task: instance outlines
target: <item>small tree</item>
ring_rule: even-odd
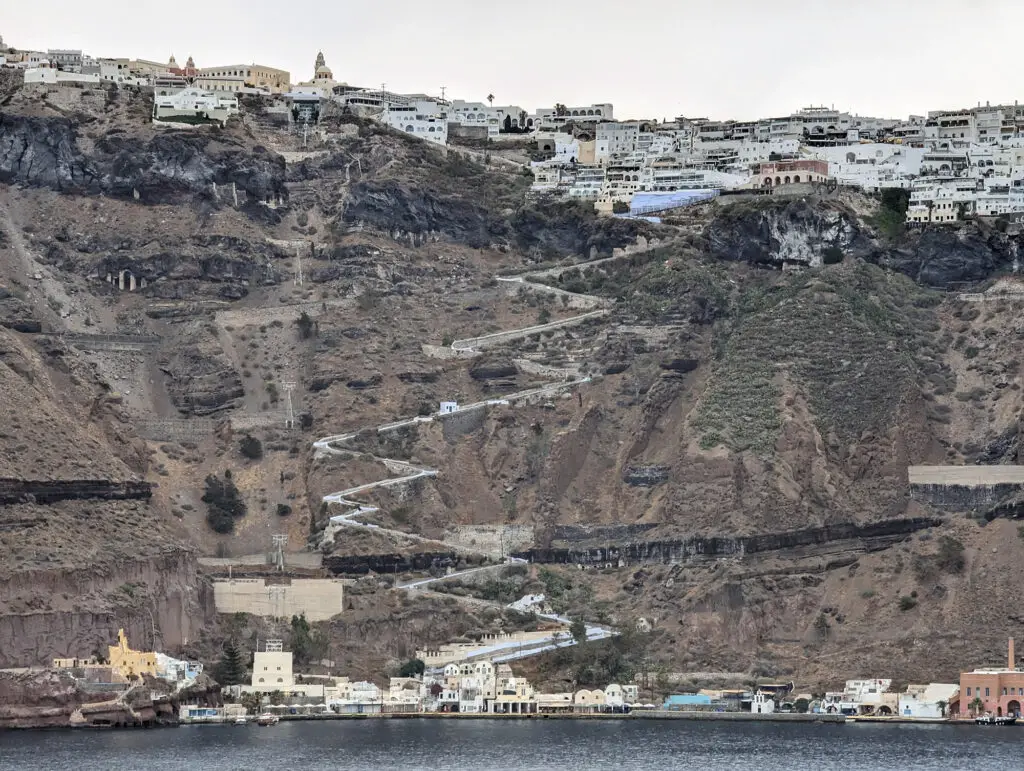
[[[309,660],[312,648],[312,639],[309,624],[304,614],[297,616],[293,615],[291,621],[291,628],[292,634],[291,641],[291,645],[295,661],[301,664],[306,664]]]
[[[224,644],[221,658],[215,667],[214,674],[217,681],[222,685],[233,685],[246,683],[247,672],[243,657],[234,639],[230,637]]]
[[[399,677],[414,677],[421,676],[425,670],[425,664],[421,659],[413,658],[405,662],[400,668],[398,674]]]
[[[306,340],[314,335],[315,327],[313,320],[306,311],[302,311],[297,319],[295,323],[298,328],[299,336],[300,340]]]
[[[207,504],[207,519],[210,526],[215,532],[222,534],[232,533],[234,529],[235,519],[245,516],[247,509],[235,484],[225,471],[225,476],[223,480],[213,474],[206,477],[205,484],[205,491],[201,500]]]
[[[587,638],[587,633],[586,626],[583,620],[579,618],[576,618],[572,620],[569,631],[574,641],[578,644],[585,642]]]
[[[251,460],[260,460],[263,456],[263,450],[261,441],[257,438],[247,433],[240,441],[240,451],[243,456]]]
[[[969,703],[969,708],[974,715],[976,716],[981,713],[984,707],[984,704],[982,700],[978,695]]]
[[[794,711],[800,713],[807,713],[809,709],[810,703],[806,698],[798,698],[794,704]]]
[[[940,711],[941,717],[946,718],[946,711],[949,704],[944,700],[939,700],[936,704]]]

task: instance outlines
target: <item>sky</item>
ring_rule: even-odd
[[[173,52],[181,64],[192,54],[198,67],[254,62],[289,70],[293,82],[311,79],[316,53],[322,49],[336,79],[353,85],[435,95],[481,102],[493,93],[495,105],[513,104],[529,110],[561,103],[571,106],[611,101],[617,118],[671,119],[679,115],[741,120],[787,114],[808,105],[827,105],[861,115],[904,118],[910,114],[1024,99],[1018,40],[1024,25],[1024,0],[547,0],[380,0],[295,3],[266,0],[133,0],[46,0],[0,0],[0,32],[6,44],[30,49],[79,48],[92,55],[166,61]]]

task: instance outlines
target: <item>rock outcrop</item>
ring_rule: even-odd
[[[229,133],[178,131],[170,130],[145,139],[114,130],[95,141],[87,153],[80,145],[77,124],[67,118],[26,116],[4,113],[0,117],[0,182],[47,188],[70,194],[101,194],[128,199],[136,198],[144,203],[182,203],[214,198],[214,186],[235,186],[244,201],[268,202],[287,197],[284,181],[284,160],[264,150],[252,151]]]
[[[0,478],[0,505],[28,502],[47,503],[69,500],[149,500],[152,495],[152,484],[138,481],[129,481],[119,482],[108,480],[54,480],[44,481],[9,479]]]
[[[1020,237],[1011,237],[973,222],[968,222],[953,226],[928,227],[909,233],[905,243],[879,252],[874,259],[878,264],[905,274],[924,285],[945,288],[958,283],[981,281],[1011,268],[1019,251]]]
[[[821,266],[827,249],[839,249],[845,255],[866,257],[874,251],[874,244],[852,212],[842,205],[804,199],[744,202],[730,205],[711,220],[706,229],[705,236],[710,252],[721,259],[759,265],[782,267],[787,265]]]
[[[839,199],[806,198],[802,199],[771,199],[733,204],[719,211],[707,225],[704,234],[709,252],[722,259],[745,262],[752,265],[780,268],[788,266],[821,266],[825,261],[847,258],[861,258],[904,274],[927,287],[946,288],[959,283],[982,281],[1013,266],[1019,252],[1021,236],[1010,236],[974,221],[908,230],[893,243],[879,238],[870,223]]]
[[[828,546],[845,542],[850,551],[869,551],[885,548],[918,532],[942,524],[942,519],[922,517],[859,525],[851,523],[799,531],[743,537],[714,537],[638,543],[579,550],[568,549],[535,549],[522,552],[514,556],[540,563],[578,564],[592,566],[621,563],[628,565],[651,563],[675,563],[707,558],[728,557]]]

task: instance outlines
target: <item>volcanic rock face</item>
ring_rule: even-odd
[[[845,254],[864,257],[871,253],[874,245],[852,213],[839,206],[819,205],[801,199],[780,203],[771,200],[762,205],[736,204],[727,208],[709,223],[705,235],[711,252],[720,258],[746,262],[750,264],[779,266],[788,265],[821,266],[824,249],[839,248]]]
[[[1019,251],[1020,237],[1007,236],[973,223],[966,223],[959,226],[927,228],[910,234],[907,244],[886,250],[877,256],[877,264],[899,271],[925,285],[944,288],[959,282],[978,282],[1012,267]]]
[[[161,370],[167,375],[167,389],[172,401],[181,413],[199,416],[210,415],[236,405],[238,400],[244,396],[244,391],[239,373],[230,363],[215,335],[208,328],[195,331],[194,344],[177,346],[162,353],[160,361]]]
[[[135,198],[146,203],[181,203],[214,196],[214,186],[235,186],[245,200],[274,201],[287,195],[284,185],[284,161],[277,155],[250,152],[230,137],[170,130],[146,140],[113,131],[93,143],[90,153],[80,147],[76,124],[67,118],[29,117],[2,113],[0,117],[0,181],[53,189],[64,193],[103,194],[121,198]]]
[[[826,250],[834,250],[834,256],[860,258],[902,273],[926,286],[945,288],[961,282],[977,282],[1010,268],[1018,256],[1021,236],[1010,236],[975,222],[960,223],[954,226],[930,227],[909,231],[893,243],[879,239],[866,220],[840,201],[806,199],[770,200],[732,204],[710,220],[704,235],[710,252],[721,259],[771,267],[798,266],[820,267]]]

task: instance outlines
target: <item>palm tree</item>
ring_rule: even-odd
[[[488,101],[490,106],[493,106],[493,102],[495,98],[493,94],[490,94],[486,97]]]
[[[937,702],[937,707],[939,708],[942,719],[946,717],[946,711],[948,704],[945,700],[941,700]]]
[[[980,697],[977,696],[970,702],[969,707],[973,714],[976,716],[983,710],[984,704]]]

